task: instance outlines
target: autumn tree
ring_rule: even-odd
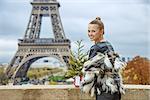
[[[146,85],[150,85],[150,76],[149,78],[150,72],[150,61],[149,59],[138,56],[136,56],[136,57],[132,59],[132,60],[127,63],[127,66],[123,72],[123,77],[125,85],[126,84],[139,84]]]

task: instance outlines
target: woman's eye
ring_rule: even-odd
[[[90,30],[87,31],[90,32]]]
[[[95,32],[94,29],[93,32]]]

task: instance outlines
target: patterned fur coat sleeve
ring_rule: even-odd
[[[124,93],[124,88],[122,82],[122,78],[120,72],[126,65],[126,63],[120,60],[119,56],[114,53],[109,54],[105,54],[99,53],[91,59],[84,63],[84,65],[82,71],[84,74],[84,78],[82,82],[82,86],[81,88],[83,92],[88,93],[92,96],[97,92],[99,94],[101,94],[101,92],[106,92],[106,93],[110,92],[113,93],[117,92]]]

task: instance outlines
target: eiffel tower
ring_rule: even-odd
[[[34,0],[31,2],[32,8],[32,9],[30,17],[25,34],[23,39],[19,39],[18,45],[18,49],[16,53],[9,64],[6,70],[6,74],[9,78],[13,79],[17,78],[21,78],[26,77],[27,73],[28,70],[32,63],[39,59],[43,58],[44,57],[52,57],[58,59],[64,66],[68,66],[68,61],[70,54],[70,40],[66,38],[61,21],[59,12],[58,8],[60,7],[59,1],[58,3],[57,0]],[[40,33],[42,21],[42,17],[49,17],[51,18],[52,28],[54,36],[54,38],[40,38]]]

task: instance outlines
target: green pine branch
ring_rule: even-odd
[[[82,40],[76,42],[77,48],[78,48],[76,52],[71,51],[71,55],[69,61],[69,65],[70,65],[67,72],[66,71],[65,77],[68,78],[75,77],[73,76],[80,75],[78,76],[82,75],[82,72],[81,71],[83,67],[84,62],[88,60],[87,59],[88,52],[83,52],[84,50],[84,45],[82,44]]]

